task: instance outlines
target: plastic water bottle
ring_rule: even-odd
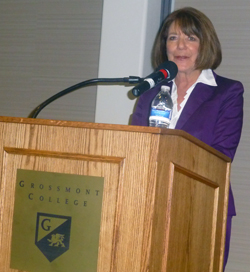
[[[151,109],[149,119],[149,126],[154,127],[168,128],[171,120],[173,108],[173,103],[169,92],[170,88],[167,86],[162,86],[160,92],[156,95],[151,104]]]

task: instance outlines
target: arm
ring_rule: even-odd
[[[235,82],[225,93],[225,95],[221,97],[222,101],[220,111],[219,109],[218,117],[214,129],[214,134],[211,146],[229,157],[233,160],[241,135],[243,119],[243,91],[244,93],[243,85],[239,82]]]

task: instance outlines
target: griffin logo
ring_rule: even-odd
[[[50,242],[49,246],[54,246],[59,247],[57,246],[65,247],[65,246],[63,242],[64,238],[64,235],[59,234],[57,233],[58,234],[53,234],[51,235],[51,239],[48,239],[49,243]]]
[[[69,249],[70,239],[71,217],[67,216],[63,216],[44,213],[37,213],[36,231],[35,244],[48,260],[51,262],[60,256]]]

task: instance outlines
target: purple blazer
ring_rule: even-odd
[[[217,86],[209,86],[202,83],[198,83],[192,92],[182,112],[176,125],[176,129],[184,130],[195,137],[229,157],[233,160],[241,135],[243,118],[243,85],[239,82],[219,76],[214,73]],[[148,126],[148,119],[150,110],[151,102],[158,92],[160,91],[161,85],[166,85],[172,87],[172,82],[168,83],[163,81],[163,82],[154,88],[140,96],[134,113],[133,113],[131,125]],[[236,214],[232,191],[230,186],[228,210],[228,215],[232,216]]]

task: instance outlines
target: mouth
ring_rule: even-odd
[[[175,59],[180,61],[188,59],[190,57],[184,56],[175,56]]]

